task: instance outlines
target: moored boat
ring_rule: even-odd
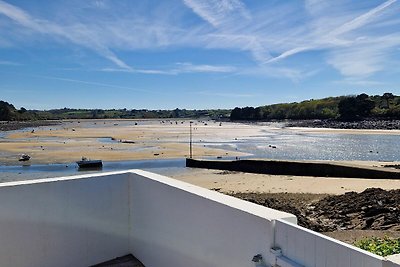
[[[19,161],[26,161],[30,160],[31,157],[27,154],[22,154],[19,159]]]
[[[85,157],[82,157],[82,160],[76,162],[78,165],[79,169],[88,168],[102,168],[102,160],[91,160]]]

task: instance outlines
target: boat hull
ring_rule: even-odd
[[[101,160],[87,160],[83,161],[77,161],[78,167],[79,169],[96,168],[102,168],[103,165]]]

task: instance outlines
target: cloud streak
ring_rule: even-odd
[[[381,14],[386,9],[397,2],[397,0],[390,0],[362,14],[332,30],[326,29],[328,33],[311,34],[304,39],[310,40],[307,45],[305,45],[294,47],[267,61],[267,63],[275,62],[306,51],[324,49],[333,49],[331,50],[340,49],[342,53],[344,47],[348,47],[352,45],[356,46],[357,44],[355,38],[351,36],[346,40],[340,40],[344,34],[355,31],[369,23]],[[348,73],[345,68],[341,68],[340,64],[335,66],[344,74]],[[326,5],[326,12],[329,8],[329,5]],[[370,70],[366,70],[366,73],[370,73]],[[326,22],[319,22],[320,24],[327,23]],[[344,59],[349,59],[345,55]],[[356,73],[349,73],[350,75]],[[325,12],[322,13],[326,16]]]
[[[126,69],[132,69],[125,62],[120,59],[106,46],[98,42],[90,37],[89,30],[82,24],[69,27],[62,26],[48,21],[34,18],[23,10],[19,8],[0,0],[0,13],[12,20],[16,23],[33,31],[38,33],[51,35],[61,37],[71,42],[94,50],[101,55],[114,63],[121,68]]]
[[[243,18],[249,19],[250,15],[247,10],[244,4],[238,0],[183,0],[184,4],[190,8],[200,17],[215,27],[217,27],[233,18],[239,16]]]
[[[234,66],[218,65],[207,65],[205,64],[201,65],[197,65],[187,62],[177,63],[172,67],[170,68],[158,69],[132,69],[128,70],[124,69],[106,68],[102,69],[102,71],[109,72],[124,72],[129,73],[150,74],[157,74],[172,75],[196,73],[232,73],[237,70]]]
[[[0,65],[15,66],[21,66],[22,64],[17,62],[9,61],[0,60]]]
[[[368,23],[372,20],[387,8],[397,2],[397,0],[388,0],[382,4],[359,16],[352,20],[348,22],[347,22],[329,34],[330,35],[337,36],[353,30],[355,30],[363,26]]]
[[[104,87],[116,89],[121,89],[131,91],[145,93],[152,94],[156,92],[154,92],[150,90],[146,90],[142,89],[129,87],[125,86],[121,86],[113,84],[105,83],[90,81],[75,79],[68,78],[55,76],[40,75],[32,74],[14,73],[2,71],[0,71],[0,73],[8,74],[12,74],[22,76],[32,77],[35,78],[51,80],[56,80],[71,83],[75,83],[87,85],[91,85]],[[158,91],[156,94],[160,94]]]
[[[220,93],[215,91],[217,90],[212,90],[214,91],[201,91],[191,92],[191,94],[201,95],[210,96],[220,97],[239,98],[251,98],[259,96],[255,94],[231,93]]]
[[[386,0],[374,5],[368,1],[357,2],[346,0],[310,0],[290,2],[278,1],[243,2],[239,0],[178,0],[158,3],[150,8],[141,2],[132,6],[129,1],[108,2],[100,1],[93,2],[92,8],[73,12],[61,7],[66,18],[45,17],[0,0],[0,15],[9,19],[8,23],[17,30],[27,30],[24,37],[27,41],[45,36],[56,42],[66,42],[93,51],[113,64],[113,66],[100,68],[106,71],[120,71],[131,73],[162,75],[175,75],[189,73],[234,73],[244,75],[257,75],[273,77],[285,77],[293,81],[300,81],[305,74],[314,73],[307,64],[303,65],[297,63],[296,58],[310,54],[318,58],[319,65],[314,69],[332,68],[345,77],[366,77],[387,69],[390,56],[400,45],[400,24],[399,13],[400,9],[398,0]],[[252,62],[244,67],[233,67],[229,60],[217,64],[206,62],[180,63],[168,62],[169,68],[162,68],[155,64],[147,69],[135,66],[135,57],[130,54],[139,51],[159,51],[178,50],[188,48],[204,51],[220,49],[226,51],[243,54]],[[1,39],[7,42],[20,40],[7,40],[6,36],[13,36],[0,28]],[[101,13],[92,13],[94,9]]]

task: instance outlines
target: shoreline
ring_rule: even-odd
[[[291,119],[287,120],[256,121],[221,121],[221,123],[250,124],[256,124],[260,125],[267,124],[281,124],[285,127],[290,128],[306,128],[325,129],[348,130],[381,130],[385,131],[400,130],[400,119],[368,119],[357,121],[343,121],[328,119],[316,119],[296,120]],[[112,119],[93,119],[83,118],[81,119],[71,119],[49,120],[25,121],[0,121],[0,131],[7,131],[20,130],[26,128],[45,126],[58,125],[63,123],[76,122],[91,122],[95,121],[100,122],[104,121],[109,122],[129,122],[152,121],[163,121],[167,122],[174,121],[197,121],[200,119],[188,118],[171,118],[131,119],[118,118]]]
[[[207,169],[196,169],[191,168],[183,173],[179,173],[171,174],[170,177],[202,187],[220,192],[231,194],[232,193],[285,193],[308,194],[321,194],[338,195],[350,192],[361,192],[369,188],[381,188],[385,190],[400,189],[400,180],[382,179],[348,178],[335,178],[304,176],[278,175],[261,174],[227,171]]]
[[[0,132],[6,132],[18,130],[22,130],[28,128],[35,128],[43,126],[47,126],[58,125],[62,123],[62,121],[60,120],[40,120],[36,121],[0,121]]]
[[[74,162],[83,157],[108,161],[153,159],[170,159],[183,158],[189,156],[189,121],[177,121],[171,122],[156,120],[113,120],[71,120],[65,121],[53,128],[47,127],[37,127],[33,132],[28,129],[24,130],[4,132],[5,136],[0,141],[0,162],[10,165],[19,165],[18,159],[21,154],[29,154],[31,157],[30,164],[42,164]],[[196,156],[203,157],[226,157],[245,156],[250,154],[237,151],[203,145],[201,139],[194,144],[193,149]],[[215,137],[216,126],[203,124],[199,122],[193,134],[197,141],[200,137],[210,136]],[[226,136],[225,132],[220,132],[218,138],[222,140]]]
[[[73,120],[57,121],[56,127],[36,127],[33,132],[30,128],[16,131],[2,131],[2,138],[0,138],[0,162],[5,165],[20,165],[18,159],[21,154],[29,154],[31,157],[30,164],[44,164],[74,162],[84,157],[109,161],[155,159],[173,159],[189,157],[189,120],[166,120],[150,119],[146,120],[128,119],[113,119],[99,120],[84,119],[82,120]],[[222,158],[249,157],[281,160],[280,153],[280,146],[286,140],[278,138],[282,134],[294,140],[300,136],[318,134],[347,134],[400,136],[400,130],[351,130],[345,129],[281,127],[281,124],[271,124],[217,123],[213,121],[194,121],[193,126],[193,152],[195,158]],[[369,147],[364,151],[370,156],[371,151],[378,153],[376,147]],[[258,143],[252,144],[253,137]],[[265,141],[259,139],[267,135]],[[291,161],[297,158],[286,158]],[[368,157],[373,160],[378,157]],[[291,149],[288,146],[282,149]]]
[[[333,120],[329,119],[321,120],[315,120],[309,119],[311,120],[290,120],[286,122],[286,127],[291,127],[314,128],[325,128],[336,129],[359,130],[400,130],[400,120],[396,119],[390,119],[386,120],[382,119],[368,119],[357,121],[351,121],[349,122],[345,121]]]
[[[394,129],[395,130],[379,129],[350,129],[328,128],[321,128],[301,127],[291,127],[287,128],[290,129],[301,132],[306,133],[327,134],[343,134],[364,135],[400,135],[400,130]]]

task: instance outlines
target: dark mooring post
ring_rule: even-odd
[[[190,146],[190,158],[192,158],[192,123],[194,122],[190,121],[190,144],[189,142]]]

